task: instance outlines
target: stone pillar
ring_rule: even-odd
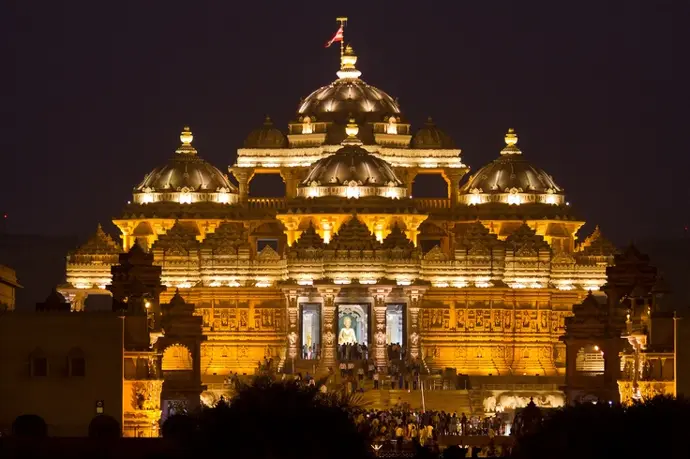
[[[334,372],[338,370],[335,368],[336,360],[335,346],[336,344],[336,333],[334,330],[336,305],[334,303],[335,295],[331,294],[323,294],[322,313],[322,324],[321,328],[322,332],[322,351],[321,360],[322,368],[333,368]]]
[[[246,205],[248,201],[249,183],[254,174],[254,168],[237,167],[233,167],[229,169],[238,181],[239,187],[239,200],[241,205]]]
[[[407,197],[412,196],[412,188],[414,180],[417,174],[417,168],[413,167],[395,167],[394,171],[397,177],[406,185],[407,191]]]
[[[459,197],[459,183],[461,178],[465,175],[466,171],[464,168],[445,168],[443,173],[444,177],[448,183],[449,189],[448,187],[449,198],[451,202],[451,206],[454,207],[458,205]]]
[[[297,197],[297,190],[298,186],[303,179],[306,174],[305,173],[306,168],[281,168],[280,173],[281,177],[285,183],[286,197],[290,199]]]
[[[418,358],[421,356],[420,351],[419,316],[419,303],[418,299],[411,299],[407,307],[409,320],[408,333],[409,331],[408,345],[409,353],[412,358]]]

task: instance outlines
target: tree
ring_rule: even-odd
[[[518,438],[514,454],[518,457],[536,459],[557,457],[561,459],[586,457],[590,459],[617,457],[635,458],[664,457],[687,457],[688,452],[684,436],[690,427],[690,405],[687,401],[660,397],[644,403],[639,403],[627,408],[616,405],[600,404],[583,404],[559,410],[542,423],[535,433]]]
[[[312,458],[347,459],[357,459],[367,456],[369,447],[366,437],[359,433],[351,419],[344,399],[321,394],[317,388],[290,382],[286,383],[274,381],[270,378],[257,377],[252,385],[239,385],[237,394],[229,404],[219,403],[216,407],[203,410],[197,419],[198,425],[198,445],[209,453],[231,453],[235,457],[251,457],[281,459],[308,459]],[[162,432],[170,431],[165,423]]]

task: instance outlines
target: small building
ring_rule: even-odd
[[[7,266],[0,265],[0,310],[3,305],[7,305],[7,309],[12,310],[15,308],[16,300],[16,289],[23,287],[18,282],[15,271]]]
[[[122,426],[123,420],[123,393],[124,319],[113,313],[73,313],[64,298],[54,291],[44,303],[37,305],[36,312],[11,311],[0,316],[0,379],[3,388],[0,393],[0,431],[8,431],[16,417],[25,414],[36,414],[47,422],[49,436],[87,436],[89,423],[97,414],[112,415]]]

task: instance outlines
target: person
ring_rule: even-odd
[[[364,379],[364,370],[361,366],[357,371],[359,382],[360,380],[360,384]]]
[[[379,389],[379,375],[378,371],[375,371],[373,375],[374,387],[374,389]]]

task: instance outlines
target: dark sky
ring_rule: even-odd
[[[680,236],[690,222],[688,170],[689,41],[687,1],[514,1],[484,0],[327,2],[297,1],[17,1],[4,1],[0,17],[0,32],[5,49],[2,78],[3,151],[0,210],[8,214],[7,227],[10,232],[84,236],[119,213],[143,175],[172,156],[182,125],[191,125],[200,154],[223,170],[234,162],[245,135],[269,113],[282,129],[293,116],[300,98],[335,78],[339,51],[322,47],[336,29],[335,16],[348,15],[346,38],[356,49],[364,80],[399,98],[403,111],[416,128],[430,115],[453,137],[473,170],[498,156],[507,127],[516,127],[524,154],[555,177],[576,209],[590,222],[596,222],[619,244],[642,238]]]

